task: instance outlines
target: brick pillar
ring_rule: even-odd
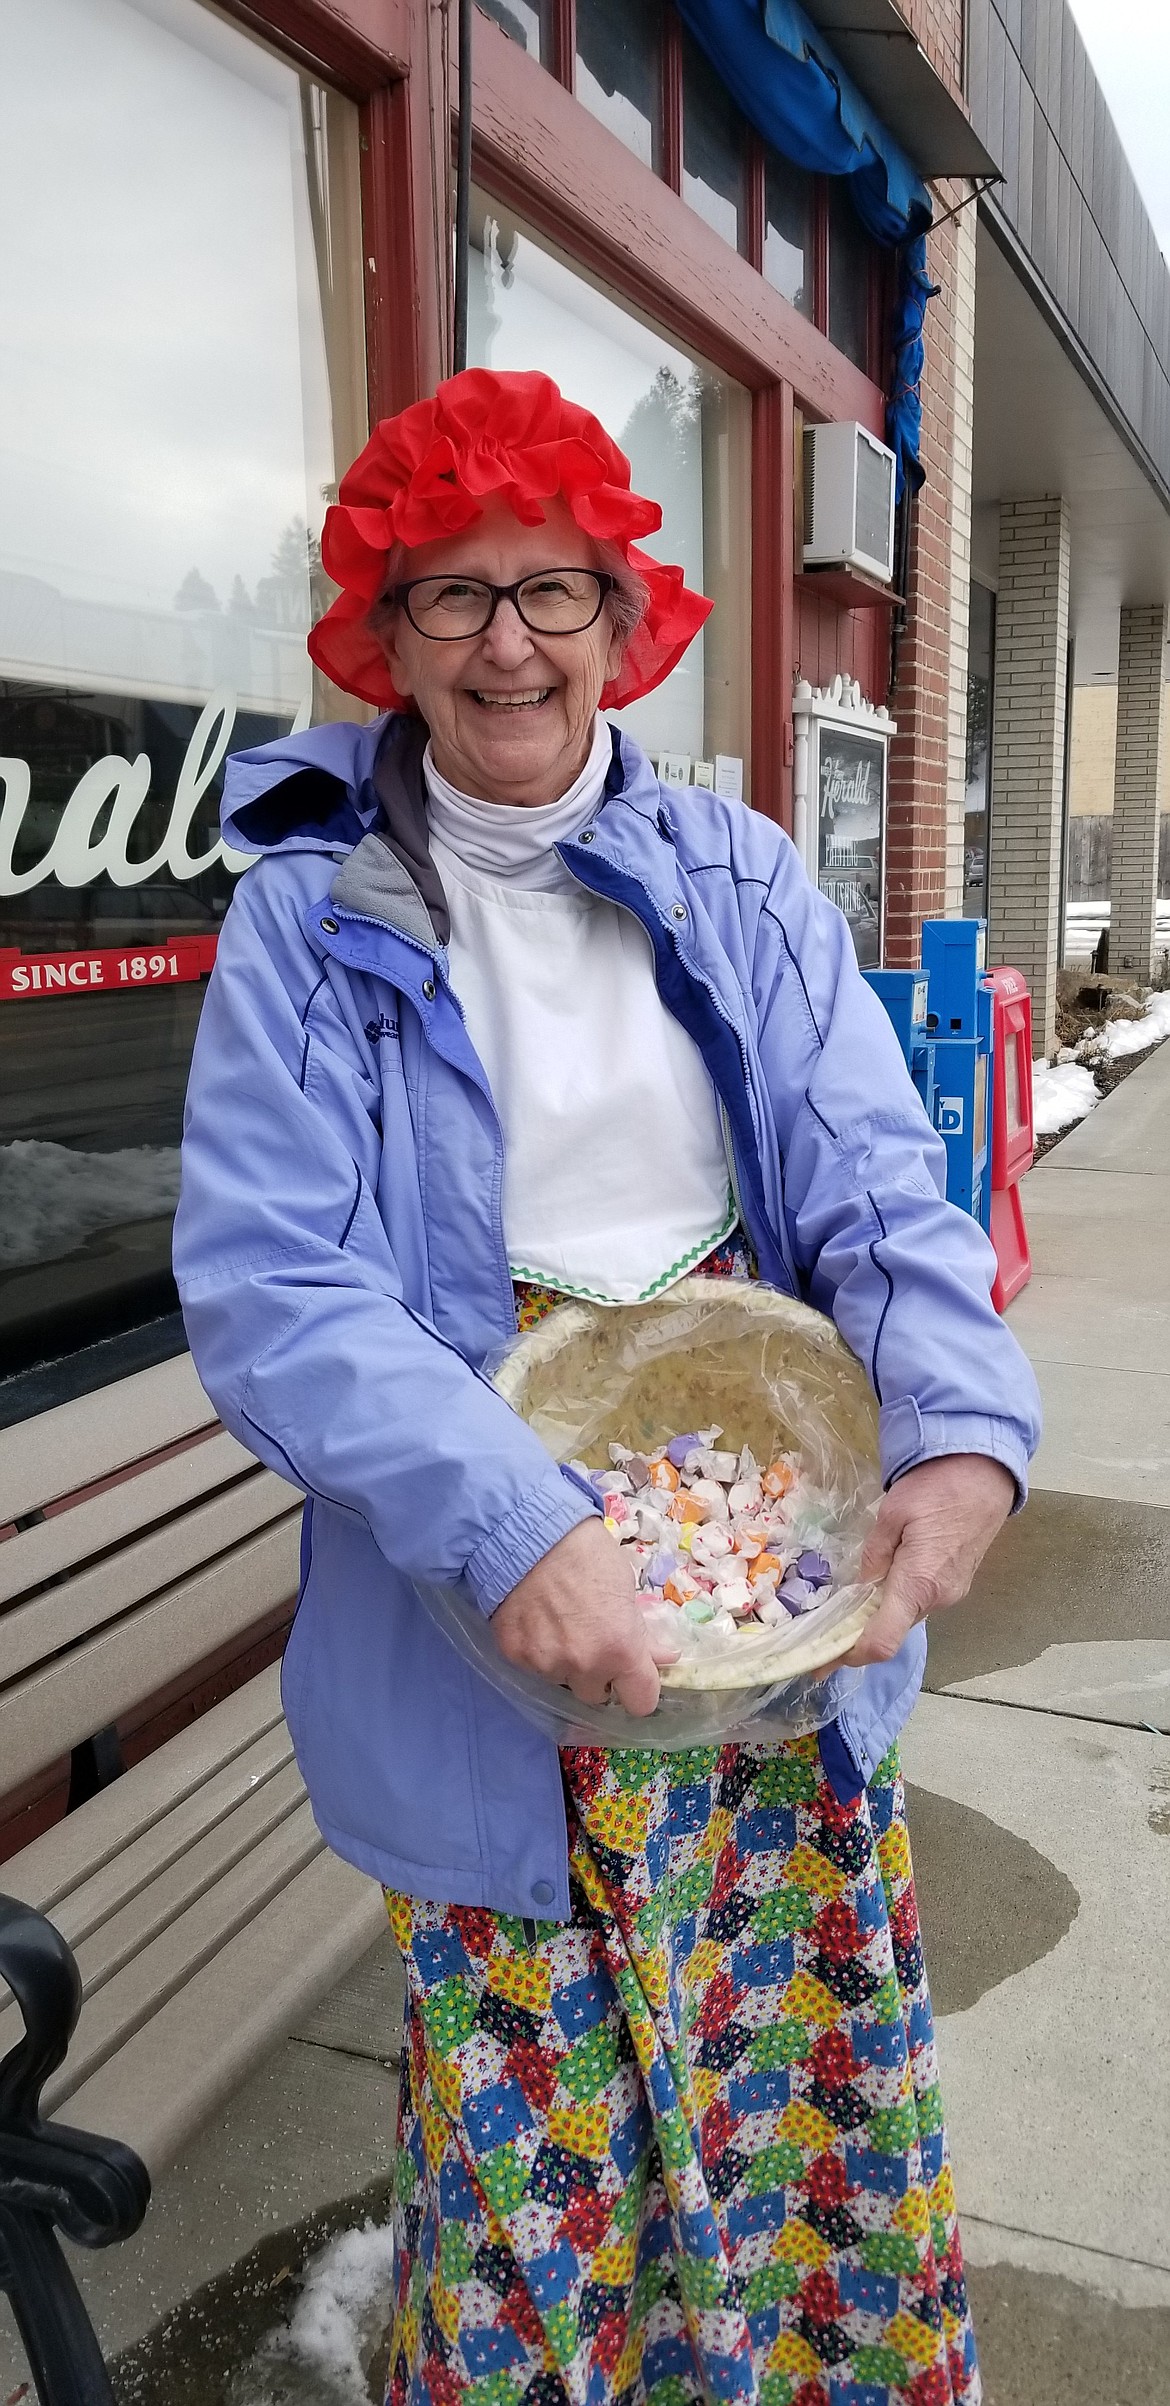
[[[1163,661],[1166,633],[1166,607],[1125,607],[1121,609],[1111,877],[1110,969],[1115,974],[1131,970],[1144,981],[1152,975],[1159,836],[1159,785],[1161,769]]]
[[[976,208],[971,204],[957,216],[954,291],[954,360],[951,441],[951,541],[948,772],[945,884],[945,909],[948,916],[963,915],[967,752],[968,658],[970,618],[976,280]]]
[[[1066,715],[1070,543],[1067,504],[1059,497],[1002,503],[995,655],[990,867],[989,962],[1016,967],[1027,979],[1032,995],[1034,1041],[1037,1054],[1050,1050],[1055,1039],[1056,981]]]
[[[961,651],[965,695],[966,654],[965,597],[962,623],[953,629],[953,572],[956,369],[956,327],[960,247],[959,220],[952,218],[927,238],[930,277],[942,288],[928,308],[925,330],[926,355],[921,390],[923,416],[921,454],[927,480],[915,504],[907,614],[891,708],[899,730],[891,749],[886,869],[886,963],[895,966],[918,965],[922,917],[943,915],[947,906],[948,803],[952,725],[953,641]],[[937,187],[942,208],[963,196],[965,185]]]

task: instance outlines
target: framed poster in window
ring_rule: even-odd
[[[884,867],[883,862],[888,750],[886,734],[857,730],[823,719],[817,722],[816,792],[818,799],[816,877],[820,890],[842,911],[850,926],[859,963],[863,968],[878,967],[882,962]]]
[[[897,730],[888,712],[867,702],[855,681],[839,676],[818,692],[802,679],[794,695],[793,837],[810,877],[847,918],[862,969],[882,965],[884,934],[884,852],[890,740]]]

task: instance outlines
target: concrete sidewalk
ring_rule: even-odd
[[[938,2021],[943,2081],[989,2406],[1112,2406],[1170,2395],[1170,1971],[1170,1317],[1170,1044],[1134,1073],[1029,1175],[1023,1192],[1035,1274],[1008,1317],[1037,1368],[1046,1414],[1030,1506],[993,1548],[969,1604],[933,1624],[927,1690],[903,1742],[919,1892]]]

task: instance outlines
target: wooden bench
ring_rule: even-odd
[[[378,1886],[329,1853],[314,1826],[280,1708],[278,1666],[273,1662],[0,1863],[0,1890],[45,1912],[74,1949],[84,1986],[81,2016],[67,2060],[45,2089],[46,2110],[130,2144],[156,2175],[263,2055],[358,1959],[386,1925]],[[297,1581],[301,1496],[222,1429],[186,1355],[0,1434],[0,1816],[35,1793],[67,1755],[129,1721],[199,1680],[200,1667],[245,1652],[253,1632],[270,1633],[291,1612]],[[0,2061],[21,2032],[19,2009],[0,1983]]]

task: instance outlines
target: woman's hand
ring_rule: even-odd
[[[863,1554],[862,1577],[885,1579],[885,1593],[878,1611],[845,1661],[858,1665],[892,1658],[914,1625],[932,1611],[953,1605],[966,1595],[982,1557],[1013,1506],[1017,1486],[1010,1472],[987,1456],[957,1455],[933,1459],[905,1473],[885,1495]]]
[[[653,1713],[659,1698],[658,1662],[675,1661],[677,1653],[651,1647],[642,1611],[636,1603],[633,1567],[596,1516],[572,1529],[533,1568],[496,1609],[489,1626],[505,1659],[568,1689],[583,1703],[602,1704],[610,1691],[627,1712],[640,1717]]]

